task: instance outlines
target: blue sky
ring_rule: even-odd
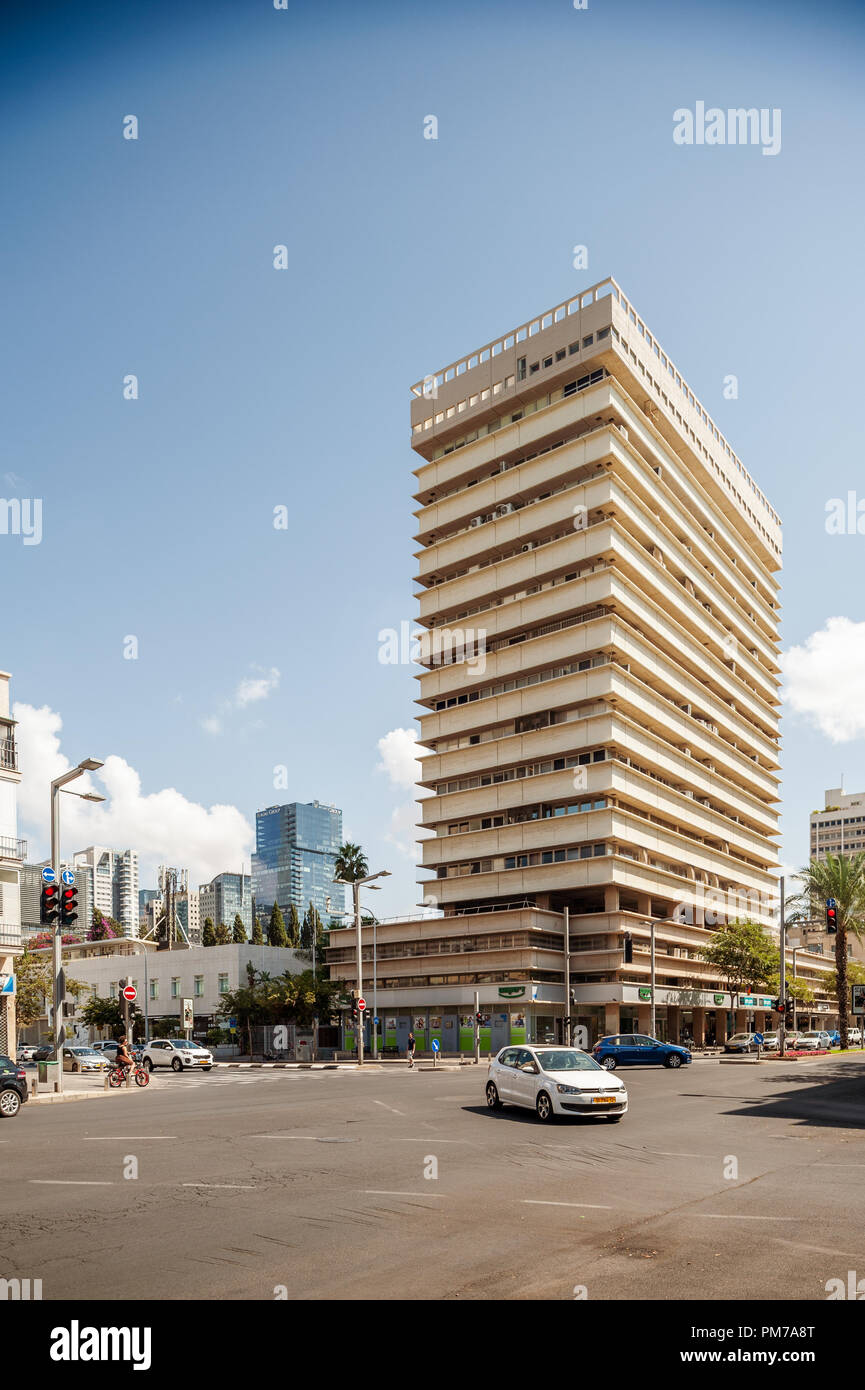
[[[393,915],[419,900],[411,857],[405,746],[392,736],[388,775],[378,741],[413,724],[413,668],[380,664],[378,631],[414,618],[409,384],[608,273],[618,279],[785,521],[784,646],[812,645],[795,665],[796,705],[784,713],[784,860],[799,864],[807,853],[807,814],[828,784],[865,789],[865,630],[861,608],[863,537],[826,534],[826,501],[864,487],[860,391],[862,284],[863,15],[858,5],[724,4],[591,0],[585,12],[564,1],[296,5],[277,12],[270,1],[126,6],[82,4],[7,5],[3,10],[0,103],[6,208],[0,231],[4,278],[2,497],[43,498],[42,544],[0,534],[1,668],[12,672],[14,699],[47,712],[26,718],[22,832],[44,853],[44,776],[61,758],[112,757],[107,810],[70,809],[70,849],[104,835],[139,835],[146,863],[192,861],[202,875],[235,866],[257,807],[318,797],[343,807],[346,832],[366,845],[372,867],[394,871],[376,907]],[[782,109],[782,151],[773,158],[752,147],[679,147],[672,142],[673,111],[696,104]],[[572,269],[573,245],[589,247],[589,271]],[[122,399],[125,374],[139,376],[139,400]],[[273,270],[272,247],[289,247],[289,270]],[[138,115],[139,140],[121,138],[125,115]],[[438,116],[439,140],[423,140],[425,115]],[[738,400],[721,395],[728,373],[739,378]],[[272,527],[277,505],[289,507],[288,530]],[[138,659],[123,659],[125,637],[137,637]],[[287,767],[287,789],[274,790],[274,767]]]

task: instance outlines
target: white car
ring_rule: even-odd
[[[36,1050],[36,1045],[22,1045],[18,1050],[17,1060],[19,1064],[29,1063],[33,1060],[33,1056]]]
[[[831,1039],[827,1031],[808,1031],[798,1034],[795,1045],[796,1050],[814,1050],[831,1049]]]
[[[628,1108],[627,1090],[622,1080],[607,1071],[589,1055],[577,1048],[536,1045],[503,1048],[489,1063],[486,1090],[487,1106],[495,1110],[507,1103],[534,1109],[539,1119],[546,1122],[558,1115],[577,1114],[600,1116],[613,1121],[619,1121]]]
[[[108,1056],[87,1046],[64,1046],[63,1051],[63,1070],[74,1073],[90,1071],[99,1071],[107,1069],[111,1064]]]
[[[862,1045],[862,1033],[860,1027],[850,1027],[848,1030],[848,1044]]]
[[[149,1072],[160,1066],[170,1067],[176,1072],[198,1070],[210,1070],[214,1064],[212,1054],[206,1049],[193,1042],[183,1039],[157,1039],[146,1045],[143,1051],[143,1066]]]

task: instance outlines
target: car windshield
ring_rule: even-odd
[[[172,1040],[172,1046],[179,1049],[201,1050],[200,1044],[186,1040]]]
[[[561,1072],[559,1071],[602,1069],[592,1057],[578,1050],[570,1049],[558,1049],[546,1051],[537,1051],[536,1055],[541,1066],[546,1072]]]
[[[747,1033],[739,1033],[730,1038],[729,1042],[746,1042],[751,1039],[752,1035]]]

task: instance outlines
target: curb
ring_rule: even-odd
[[[46,1093],[28,1097],[27,1105],[39,1105],[77,1102],[95,1099],[107,1099],[116,1094],[124,1094],[124,1089],[119,1092],[100,1090],[87,1092],[66,1092],[59,1094]],[[135,1091],[143,1088],[136,1087]],[[132,1087],[128,1093],[132,1094]]]

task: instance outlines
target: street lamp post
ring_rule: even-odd
[[[57,1063],[57,1090],[63,1092],[63,1047],[65,1039],[65,1028],[63,1020],[63,1008],[65,997],[65,978],[62,965],[62,922],[59,910],[53,933],[53,1040],[54,1058]],[[93,759],[87,759],[51,782],[50,813],[50,844],[51,864],[56,882],[60,882],[60,830],[59,795],[66,785],[86,772],[98,770],[104,764]],[[89,801],[102,802],[104,798],[93,793],[70,793]]]
[[[356,964],[358,999],[363,998],[362,971],[362,933],[360,903],[360,887],[373,884],[374,879],[391,876],[389,871],[384,870],[360,879],[351,880],[333,879],[334,883],[352,887],[354,916],[356,931]],[[364,1061],[363,1012],[358,1007],[357,1038],[357,1047],[358,1065],[362,1066]],[[375,982],[373,978],[373,987],[375,990]]]

